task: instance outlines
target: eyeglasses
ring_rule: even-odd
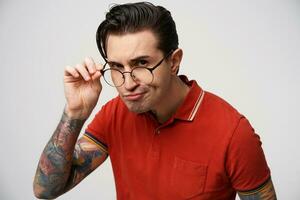
[[[133,67],[131,71],[125,71],[123,72],[119,69],[111,62],[106,61],[103,68],[105,70],[101,70],[101,72],[104,78],[105,82],[109,85],[113,87],[118,87],[122,86],[125,82],[125,75],[126,73],[130,74],[131,78],[137,83],[151,84],[154,78],[153,71],[159,66],[160,66],[163,61],[169,56],[173,53],[174,50],[171,50],[168,54],[159,61],[155,66],[151,67],[141,67],[137,66]],[[108,64],[109,68],[105,69],[105,68]]]

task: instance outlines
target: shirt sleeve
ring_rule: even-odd
[[[84,137],[97,145],[104,151],[108,153],[108,149],[109,143],[108,139],[109,125],[111,115],[109,114],[110,112],[110,105],[109,103],[105,105],[104,105],[101,109],[95,116],[92,120],[88,125],[83,136]]]
[[[226,163],[227,172],[230,178],[233,188],[238,191],[245,191],[255,189],[264,183],[270,176],[270,170],[267,164],[262,147],[261,148],[262,142],[261,144],[260,138],[255,132],[246,118],[242,117],[239,122],[235,130],[228,148],[228,153]]]

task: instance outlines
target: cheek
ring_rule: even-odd
[[[163,70],[157,72],[159,73],[154,74],[153,82],[152,83],[153,87],[157,89],[158,90],[164,90],[169,87],[171,79],[171,75],[172,76],[170,72],[165,69]],[[166,67],[167,69],[167,66],[163,66],[161,67]]]
[[[125,91],[124,90],[123,86],[119,87],[115,87],[119,95],[120,94],[122,97],[122,93],[123,95]]]
[[[149,85],[150,92],[149,95],[150,95],[149,98],[151,101],[151,102],[155,104],[159,102],[166,95],[168,95],[168,92],[171,84],[170,83],[171,79],[169,75],[165,75],[167,76],[161,76],[156,78],[151,85]]]
[[[170,78],[171,74],[172,73],[169,65],[167,64],[163,64],[157,68],[153,71],[153,77],[154,75],[153,82],[157,82],[161,83],[162,81],[166,81]]]

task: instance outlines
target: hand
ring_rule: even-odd
[[[65,67],[64,76],[64,90],[67,103],[65,111],[68,117],[79,119],[87,119],[96,105],[101,91],[102,87],[100,80],[101,74],[100,70],[104,67],[100,64],[96,65],[92,58],[87,57],[82,64],[78,64],[74,67],[69,66]]]

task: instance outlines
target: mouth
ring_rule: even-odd
[[[147,92],[141,92],[139,93],[135,93],[123,95],[124,99],[128,101],[137,101],[143,98],[146,93]]]

